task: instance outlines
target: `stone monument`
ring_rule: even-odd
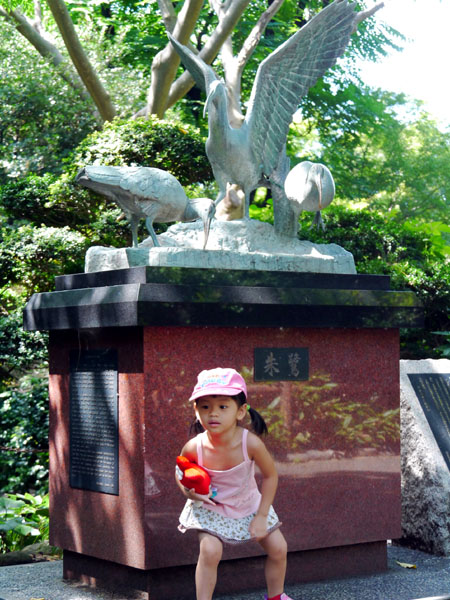
[[[64,577],[139,589],[149,598],[191,600],[194,596],[194,571],[197,558],[196,534],[177,532],[178,516],[184,501],[174,483],[174,460],[188,436],[193,411],[187,400],[200,370],[221,366],[235,367],[246,379],[251,404],[263,414],[271,430],[266,442],[276,461],[280,482],[275,504],[289,545],[287,583],[381,571],[387,567],[386,539],[400,537],[399,327],[420,327],[423,312],[412,292],[391,291],[389,277],[356,274],[351,254],[332,245],[320,247],[295,239],[296,223],[291,220],[296,194],[285,193],[284,184],[288,171],[283,142],[274,134],[277,144],[273,156],[252,153],[259,143],[244,144],[247,173],[244,179],[210,147],[208,151],[222,193],[224,184],[239,185],[247,199],[253,185],[270,185],[275,203],[275,228],[246,218],[230,222],[211,221],[207,247],[202,249],[206,231],[200,223],[178,223],[155,241],[152,236],[135,248],[88,250],[85,273],[57,277],[55,292],[35,294],[25,308],[25,328],[50,330],[50,478],[51,542],[64,549]],[[297,66],[296,44],[303,39],[303,54],[312,40],[321,39],[327,55],[316,67],[326,69],[346,45],[358,16],[347,0],[336,0],[282,47],[278,55],[287,56],[294,50],[293,69]],[[217,593],[230,593],[263,586],[263,558],[258,544],[227,547],[219,569]],[[144,182],[144,200],[121,183],[114,193],[125,203],[131,218],[154,217],[155,194],[145,197],[149,186]],[[219,134],[212,113],[224,119],[222,87],[206,68],[209,115],[211,136]],[[328,40],[325,26],[343,24],[338,40]],[[320,211],[322,195],[313,186],[305,186],[317,199],[310,206]],[[317,186],[325,185],[325,169],[315,170]],[[262,102],[258,87],[267,85],[259,76],[253,103]],[[265,131],[259,121],[252,121],[259,136]],[[194,69],[204,67],[194,59]],[[309,168],[301,175],[308,181]]]
[[[450,359],[433,360],[400,360],[401,388],[402,456],[402,538],[400,542],[434,554],[450,556]]]

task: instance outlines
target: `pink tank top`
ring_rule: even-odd
[[[249,458],[247,450],[247,444],[248,430],[244,428],[242,438],[242,449],[244,458],[243,462],[230,469],[222,471],[214,470],[204,467],[203,462],[203,440],[207,433],[206,431],[197,436],[197,456],[198,464],[204,468],[209,474],[211,478],[211,486],[217,490],[217,494],[214,499],[217,503],[215,507],[209,504],[203,503],[204,508],[218,513],[226,517],[239,518],[247,516],[257,511],[259,507],[261,495],[257,486],[254,473],[255,467],[254,461]]]

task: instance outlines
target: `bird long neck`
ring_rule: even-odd
[[[211,138],[214,139],[220,135],[222,140],[225,132],[230,129],[230,124],[228,114],[228,100],[225,87],[224,85],[219,85],[215,91],[208,108],[208,119],[209,133]]]
[[[240,128],[244,120],[244,116],[242,113],[240,102],[240,79],[235,81],[227,82],[226,87],[227,106],[227,110],[228,120],[231,127],[236,129]]]
[[[201,217],[201,215],[198,209],[197,204],[194,200],[189,200],[186,206],[182,220],[184,222],[194,221],[195,220]]]

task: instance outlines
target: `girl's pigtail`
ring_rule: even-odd
[[[248,411],[251,419],[252,428],[254,432],[258,435],[267,434],[268,430],[267,426],[262,416],[253,408],[249,407]]]
[[[190,426],[189,435],[193,435],[194,434],[196,435],[201,433],[205,431],[203,427],[198,419],[195,419]]]

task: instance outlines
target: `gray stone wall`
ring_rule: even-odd
[[[437,360],[426,359],[417,361],[407,360],[400,361],[401,396],[402,479],[402,525],[403,535],[400,543],[438,555],[450,556],[450,472],[423,410],[409,379],[408,374],[443,373],[450,373],[450,360],[445,359]]]

